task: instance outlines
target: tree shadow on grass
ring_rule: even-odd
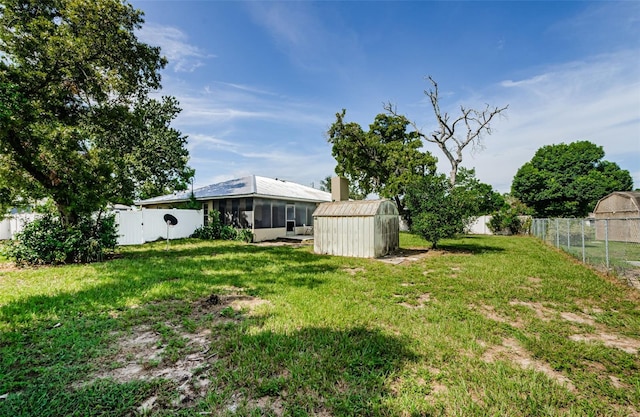
[[[359,327],[341,330],[321,327],[310,327],[287,334],[264,331],[259,333],[233,332],[224,336],[219,344],[220,358],[211,374],[212,383],[225,392],[221,399],[218,395],[215,402],[207,400],[209,407],[215,414],[236,408],[239,413],[269,415],[276,408],[283,410],[285,415],[313,415],[368,416],[393,414],[384,400],[392,397],[391,383],[394,373],[403,368],[407,362],[415,362],[419,357],[407,347],[407,341],[375,330]]]
[[[223,244],[188,247],[177,247],[167,251],[153,244],[148,248],[137,249],[132,253],[125,253],[123,258],[88,266],[93,267],[99,284],[88,286],[84,289],[58,292],[54,295],[33,295],[0,306],[0,322],[27,323],[36,319],[54,314],[60,318],[70,314],[101,312],[123,308],[130,298],[148,299],[173,297],[177,298],[190,297],[207,294],[217,287],[234,287],[248,289],[255,295],[265,295],[284,290],[288,287],[303,287],[314,289],[326,282],[326,274],[338,270],[337,266],[328,259],[302,250],[286,247],[260,247],[249,245]],[[34,279],[45,279],[50,269],[43,269],[43,276]]]
[[[492,244],[482,237],[474,236],[465,236],[464,238],[457,240],[446,240],[439,242],[438,249],[446,252],[455,253],[476,255],[486,253],[504,252],[506,250],[499,246]]]
[[[166,252],[156,247],[142,250],[143,256],[133,256],[93,265],[61,267],[60,274],[75,274],[78,267],[78,274],[92,278],[90,284],[51,294],[41,294],[24,297],[0,306],[0,379],[0,395],[22,389],[35,380],[67,379],[72,381],[86,372],[85,363],[108,342],[110,331],[127,325],[120,322],[119,317],[132,317],[157,316],[152,303],[164,300],[182,300],[184,305],[228,288],[232,291],[243,291],[250,296],[257,297],[301,287],[313,290],[323,285],[329,274],[338,268],[328,259],[311,254],[307,251],[278,248],[262,248],[245,245],[218,245],[212,246],[206,245]],[[30,279],[46,279],[57,267],[31,271]]]

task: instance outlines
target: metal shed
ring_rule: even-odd
[[[596,239],[615,241],[640,243],[640,192],[633,192],[614,192],[600,199],[596,205],[594,211],[594,216],[596,220]]]
[[[321,254],[368,258],[373,258],[383,256],[399,247],[399,214],[396,206],[391,200],[365,200],[361,201],[340,201],[320,204],[313,214],[314,220],[314,252]]]

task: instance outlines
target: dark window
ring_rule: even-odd
[[[281,201],[277,201],[273,200],[272,203],[272,228],[284,228],[286,225],[285,219],[286,203]]]
[[[307,224],[306,217],[306,205],[302,204],[297,204],[295,210],[295,220],[296,226],[302,226],[306,224]]]
[[[240,227],[239,220],[239,203],[240,203],[239,199],[233,199],[231,205],[232,206],[231,211],[231,224],[235,227]]]
[[[317,207],[317,205],[312,205],[308,207],[307,208],[307,226],[313,226],[313,213]]]
[[[203,222],[204,226],[207,226],[209,222],[209,206],[208,201],[207,203],[203,203],[202,207],[204,212],[203,217],[204,217]]]
[[[261,199],[255,199],[253,203],[254,207],[254,221],[256,229],[271,228],[271,206],[270,201]]]

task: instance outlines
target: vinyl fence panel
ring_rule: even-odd
[[[118,245],[127,245],[140,244],[168,238],[171,239],[188,238],[194,232],[196,228],[203,226],[203,210],[161,209],[144,209],[140,211],[125,211],[117,213],[116,218],[116,222],[118,226]],[[174,226],[168,226],[164,218],[164,214],[170,214],[176,218],[179,222]]]

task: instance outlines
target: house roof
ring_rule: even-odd
[[[398,211],[395,204],[389,200],[360,200],[358,201],[339,201],[320,204],[313,214],[314,217],[367,217],[379,215],[398,215]]]
[[[324,202],[331,201],[331,194],[327,192],[292,182],[253,175],[230,180],[210,185],[193,190],[196,200],[248,197],[262,197],[291,200],[295,201]],[[191,191],[184,191],[135,202],[140,205],[147,205],[188,201],[191,195]]]

